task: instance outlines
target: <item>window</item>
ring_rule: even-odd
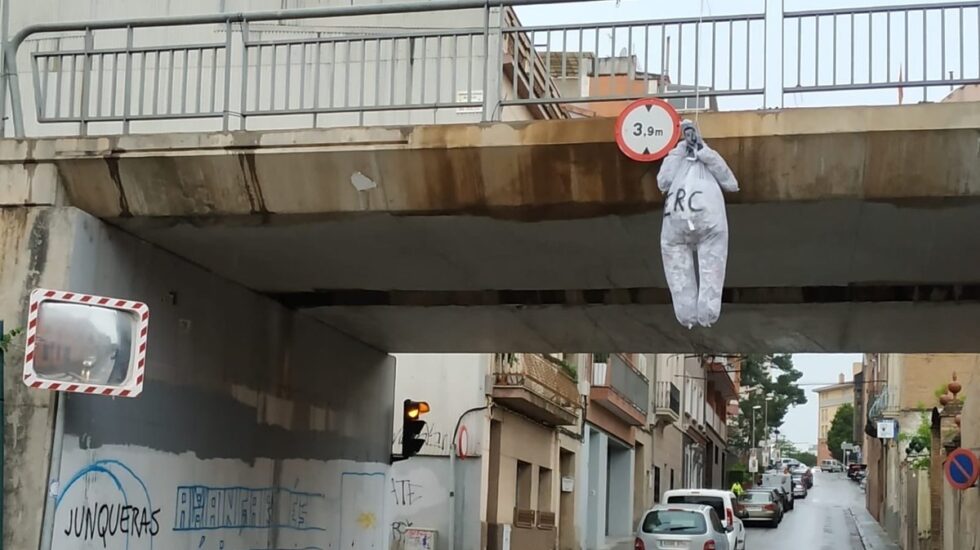
[[[681,495],[677,496],[671,496],[668,500],[667,504],[684,504],[705,505],[710,506],[720,515],[724,516],[725,504],[724,500],[719,497],[715,497],[700,495]]]
[[[717,447],[715,447],[714,451],[714,461],[716,465],[719,463],[719,448]]]
[[[518,460],[516,474],[516,491],[515,495],[516,501],[516,507],[519,509],[531,509],[532,468],[532,464]]]
[[[707,530],[707,523],[702,513],[683,510],[661,510],[649,512],[644,519],[642,528],[645,533],[668,533],[672,535],[693,534],[704,534]]]
[[[674,469],[671,468],[670,473],[670,483],[669,487],[672,491],[675,487],[675,474]]]
[[[654,503],[660,503],[661,487],[661,475],[659,466],[654,466]]]
[[[552,511],[552,470],[544,467],[539,467],[538,472],[538,490],[537,511],[548,512]]]

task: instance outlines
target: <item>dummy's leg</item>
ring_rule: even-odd
[[[675,315],[679,323],[688,328],[692,328],[697,321],[697,306],[698,292],[692,247],[684,243],[672,243],[661,241],[661,247],[666,279],[671,292]]]
[[[710,233],[698,246],[698,255],[700,282],[697,306],[697,320],[700,325],[708,327],[714,324],[719,318],[727,264],[728,236],[727,228]]]

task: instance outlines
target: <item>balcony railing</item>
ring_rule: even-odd
[[[725,439],[727,435],[727,426],[720,416],[712,407],[708,406],[706,412],[706,424],[711,427],[711,429],[723,439]]]
[[[680,390],[673,383],[665,381],[660,381],[656,383],[655,402],[655,411],[657,415],[671,418],[675,420],[679,418],[680,412]]]
[[[537,26],[521,26],[512,8],[517,6],[594,0],[435,0],[429,1],[124,20],[74,21],[29,26],[14,34],[4,48],[4,68],[0,75],[0,110],[6,110],[9,91],[15,136],[40,132],[42,123],[56,126],[50,133],[130,133],[132,123],[137,131],[174,131],[174,125],[159,125],[160,121],[216,120],[208,129],[249,129],[249,121],[277,116],[276,128],[317,127],[326,115],[353,113],[354,118],[329,118],[347,124],[394,124],[391,117],[364,118],[364,113],[433,111],[433,121],[454,121],[457,113],[477,113],[482,120],[500,120],[507,106],[518,106],[546,119],[567,117],[566,105],[625,101],[654,94],[672,100],[695,98],[695,108],[705,108],[704,98],[754,96],[762,108],[784,106],[786,95],[843,91],[844,102],[866,103],[854,90],[921,89],[923,94],[908,101],[930,100],[928,92],[980,82],[979,4],[975,1],[784,12],[777,2],[772,13]],[[405,30],[407,13],[473,10],[453,28]],[[285,28],[283,21],[300,22]]]
[[[493,396],[495,400],[510,408],[543,422],[555,425],[565,425],[574,423],[577,410],[580,406],[580,397],[576,381],[563,370],[562,366],[548,356],[536,354],[498,354],[493,365],[494,381]]]
[[[592,370],[592,398],[619,416],[636,425],[646,425],[646,415],[649,408],[649,380],[641,373],[621,354],[611,354],[605,363],[594,363]]]

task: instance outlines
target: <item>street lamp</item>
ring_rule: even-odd
[[[770,441],[770,435],[768,427],[768,414],[769,404],[775,397],[771,394],[767,394],[765,398],[764,428],[765,439],[766,443],[767,463],[771,462],[772,456]]]

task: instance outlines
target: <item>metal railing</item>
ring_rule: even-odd
[[[621,354],[611,354],[606,363],[593,363],[592,386],[607,387],[627,401],[642,414],[646,414],[649,408],[649,380],[626,360]]]
[[[656,383],[655,398],[655,408],[658,410],[670,410],[675,416],[679,416],[680,412],[680,391],[675,384],[665,381],[659,381]]]
[[[24,113],[33,109],[32,133],[44,125],[77,125],[77,132],[176,131],[162,121],[220,120],[220,129],[250,128],[412,123],[608,115],[618,113],[624,101],[651,95],[663,96],[681,109],[714,109],[716,97],[755,96],[760,107],[781,107],[787,94],[921,87],[926,100],[930,87],[980,83],[980,0],[911,5],[786,12],[694,18],[538,26],[522,26],[513,8],[525,5],[593,1],[589,0],[432,0],[401,3],[197,16],[58,23],[29,26],[16,34],[4,47],[0,108],[6,109],[9,89],[15,135],[26,135]],[[445,11],[455,15],[439,28],[425,28],[429,19]],[[20,78],[19,62],[29,67],[30,78]],[[418,20],[417,31],[400,30]],[[409,20],[407,14],[424,13],[427,17]],[[781,63],[768,63],[777,54]]]
[[[784,51],[796,52],[795,58],[784,56],[784,92],[789,93],[910,87],[922,87],[924,100],[929,87],[971,84],[980,80],[980,2],[972,1],[791,12],[784,13]],[[893,62],[898,62],[901,73],[894,71]],[[804,58],[806,52],[812,52],[812,60]]]
[[[722,420],[720,415],[709,404],[706,408],[706,423],[718,434],[724,438],[727,434],[727,427],[724,421]]]

